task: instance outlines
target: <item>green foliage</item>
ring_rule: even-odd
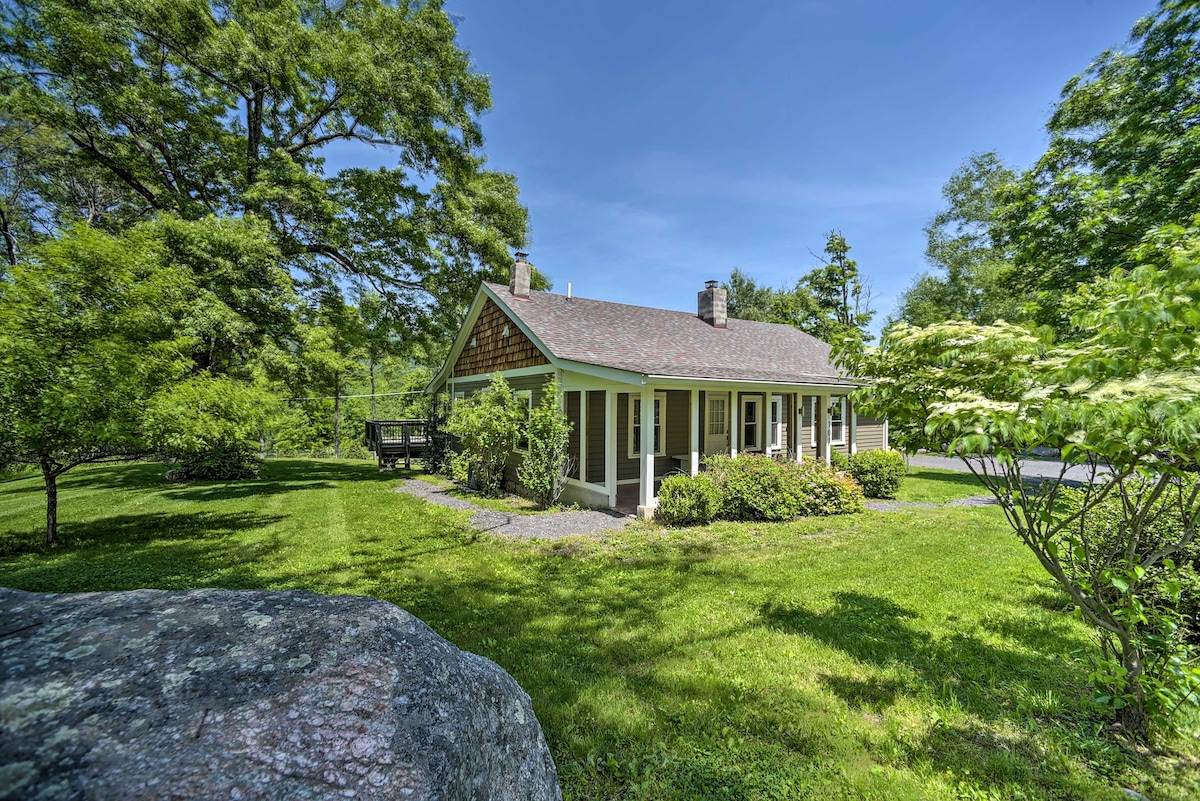
[[[999,236],[994,219],[1002,193],[1016,178],[1016,174],[1004,165],[993,152],[973,155],[953,173],[941,191],[947,207],[937,214],[925,229],[927,239],[926,256],[934,271],[919,276],[901,298],[893,321],[919,326],[961,319],[983,325],[1003,320],[1018,322],[1023,318],[1023,297],[1014,290],[1011,280],[1011,253],[997,241]]]
[[[830,465],[835,471],[844,472],[850,469],[850,459],[848,455],[841,451],[831,450],[830,455]]]
[[[518,469],[518,480],[540,508],[546,509],[557,503],[573,465],[573,459],[568,453],[569,438],[573,427],[561,407],[558,381],[552,381],[544,387],[541,402],[530,410],[525,426],[525,437],[528,443],[528,449]]]
[[[1014,255],[1013,286],[1035,300],[1035,322],[1052,325],[1062,335],[1071,335],[1070,316],[1061,306],[1062,296],[1077,284],[1144,261],[1134,250],[1153,229],[1170,224],[1187,225],[1196,211],[1195,199],[1200,188],[1200,128],[1194,122],[1200,99],[1200,6],[1190,0],[1162,0],[1158,11],[1135,24],[1129,44],[1100,54],[1084,72],[1068,81],[1047,127],[1051,143],[1042,158],[1002,195],[1004,202],[998,212],[998,231]]]
[[[658,491],[658,504],[655,510],[655,518],[668,526],[689,526],[704,525],[715,519],[721,509],[721,497],[709,473],[700,473],[694,477],[684,474],[672,474],[663,479]]]
[[[820,516],[861,512],[864,508],[862,491],[848,476],[844,476],[817,460],[809,460],[799,463],[775,460],[762,455],[744,454],[734,458],[722,455],[706,457],[705,465],[719,494],[721,519],[739,521],[786,521],[802,516]]]
[[[488,80],[455,44],[456,29],[441,2],[395,3],[379,0],[330,4],[318,0],[257,4],[209,0],[155,0],[149,4],[100,0],[33,0],[8,9],[0,20],[0,63],[6,76],[0,110],[14,124],[44,132],[50,153],[28,163],[41,180],[27,206],[50,206],[69,218],[73,196],[37,189],[58,175],[97,176],[105,186],[100,206],[84,207],[93,223],[118,228],[128,220],[163,211],[187,219],[252,212],[266,220],[286,266],[310,282],[331,286],[347,276],[372,282],[416,325],[430,321],[444,326],[471,295],[479,272],[499,280],[510,265],[509,248],[524,243],[526,220],[513,176],[485,169],[479,116],[491,106]],[[344,141],[366,142],[394,155],[392,166],[326,171],[324,147]]]
[[[528,412],[527,407],[518,399],[502,376],[497,373],[487,389],[455,403],[448,422],[448,430],[459,438],[462,449],[461,454],[453,463],[455,480],[465,481],[468,471],[472,474],[479,489],[485,496],[498,496],[503,492],[504,468],[515,449]]]
[[[251,478],[257,474],[259,463],[257,458],[258,442],[271,402],[271,397],[249,385],[227,378],[202,374],[164,389],[150,401],[143,420],[143,429],[148,445],[174,462],[173,477],[183,480],[229,480]]]
[[[850,474],[862,489],[866,498],[885,499],[894,498],[908,469],[903,457],[898,451],[884,450],[869,450],[850,455],[848,469]]]
[[[989,326],[949,323],[918,330],[901,324],[888,331],[879,351],[841,353],[843,366],[852,373],[877,377],[873,386],[856,394],[860,410],[888,418],[906,448],[941,443],[962,457],[1000,502],[1011,527],[1070,595],[1084,619],[1094,626],[1110,662],[1097,672],[1097,679],[1122,691],[1106,695],[1128,735],[1141,740],[1177,721],[1164,719],[1179,704],[1197,704],[1193,690],[1200,674],[1185,640],[1167,646],[1155,638],[1176,624],[1153,601],[1161,570],[1172,574],[1193,540],[1200,508],[1200,485],[1186,469],[1200,459],[1200,231],[1168,227],[1155,231],[1137,250],[1155,261],[1096,280],[1068,304],[1079,343],[1049,348],[1028,330],[1005,324]],[[1024,483],[1021,468],[1026,453],[1037,446],[1061,447],[1064,460],[1087,468],[1092,478],[1074,504],[1063,504],[1061,484],[1050,480],[1033,489]],[[1112,502],[1119,504],[1120,524],[1089,527],[1081,523],[1094,510]],[[1106,587],[1120,591],[1112,604],[1105,600]]]
[[[75,465],[107,458],[138,455],[144,450],[138,422],[149,398],[159,388],[188,369],[187,340],[177,335],[176,322],[186,311],[191,288],[190,276],[163,258],[161,248],[147,229],[138,229],[118,239],[79,225],[30,252],[30,257],[13,268],[8,282],[0,282],[0,444],[0,462],[36,465],[41,469],[47,490],[47,542],[53,542],[57,526],[57,478]]]

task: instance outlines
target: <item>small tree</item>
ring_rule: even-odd
[[[516,397],[504,378],[497,374],[486,390],[456,403],[449,417],[448,430],[460,438],[463,450],[458,459],[459,464],[470,470],[482,494],[494,496],[502,493],[504,467],[516,448],[520,432],[526,417],[527,409]]]
[[[570,436],[573,427],[560,407],[560,391],[556,380],[546,386],[540,403],[531,410],[526,426],[529,449],[518,471],[518,479],[541,508],[548,508],[558,501],[574,463],[567,450]]]
[[[191,277],[164,264],[156,240],[142,227],[118,239],[79,225],[31,252],[31,257],[15,265],[8,282],[0,282],[0,443],[0,461],[36,466],[44,476],[47,502],[45,544],[53,544],[57,536],[57,479],[69,470],[83,463],[140,456],[146,449],[139,430],[141,413],[153,392],[186,370],[188,342],[176,339],[176,321],[184,312]]]
[[[1144,266],[1097,281],[1079,295],[1073,320],[1084,340],[1074,347],[1050,347],[1020,326],[948,323],[920,329],[898,324],[887,333],[879,350],[841,353],[843,365],[853,373],[877,378],[856,400],[866,412],[887,417],[906,432],[905,447],[944,443],[964,461],[998,500],[1011,527],[1070,596],[1081,618],[1093,627],[1102,646],[1093,677],[1099,702],[1111,706],[1125,732],[1139,741],[1149,738],[1153,724],[1170,727],[1175,709],[1198,700],[1200,673],[1173,605],[1180,596],[1176,559],[1193,540],[1200,508],[1200,483],[1191,471],[1200,458],[1200,238],[1197,231],[1160,230],[1144,249],[1161,250],[1170,267]],[[1062,447],[1064,464],[1058,480],[1029,485],[1021,471],[1025,455],[1038,446]],[[1064,504],[1061,479],[1072,465],[1085,467],[1088,479],[1080,492]]]

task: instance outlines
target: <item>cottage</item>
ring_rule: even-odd
[[[456,399],[483,389],[497,372],[532,406],[539,401],[544,386],[556,376],[563,391],[562,404],[574,428],[569,446],[575,462],[563,499],[593,506],[636,510],[641,517],[653,514],[657,484],[665,474],[681,470],[695,475],[705,454],[765,453],[780,458],[830,460],[832,453],[887,447],[887,423],[857,414],[845,394],[862,383],[844,375],[830,362],[830,345],[787,325],[727,319],[725,291],[712,280],[698,293],[697,314],[649,308],[530,290],[531,267],[519,252],[508,286],[483,282],[444,365],[428,387],[429,392],[449,392]]]

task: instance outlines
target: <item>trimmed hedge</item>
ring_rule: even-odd
[[[658,504],[654,515],[666,525],[679,526],[702,525],[708,523],[716,517],[720,509],[720,496],[709,474],[702,473],[693,478],[685,474],[671,475],[663,479],[658,494]]]
[[[864,508],[863,492],[849,476],[839,474],[821,462],[814,460],[797,463],[776,461],[766,456],[744,454],[735,459],[724,456],[711,456],[706,461],[706,467],[720,498],[719,518],[734,521],[782,521],[804,516],[817,516],[861,512]]]
[[[896,451],[880,450],[868,450],[850,456],[848,470],[868,498],[889,499],[894,498],[907,471],[903,456]]]

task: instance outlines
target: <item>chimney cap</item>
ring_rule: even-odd
[[[517,251],[515,255],[517,261],[524,261],[529,254],[527,252]]]
[[[705,284],[706,289],[715,289],[718,285],[718,281],[714,280],[707,280]]]

